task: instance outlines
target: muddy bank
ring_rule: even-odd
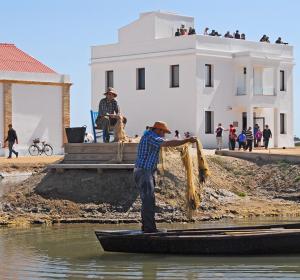
[[[140,216],[140,201],[134,185],[131,171],[107,171],[102,174],[92,171],[79,171],[71,170],[61,174],[38,171],[28,179],[20,184],[12,191],[3,196],[0,203],[0,223],[5,224],[49,223],[60,222],[100,222],[105,223],[130,222],[139,222]],[[300,215],[300,166],[282,162],[261,165],[243,160],[232,158],[216,156],[207,156],[212,175],[203,187],[198,190],[201,200],[201,204],[193,219],[195,221],[229,218],[247,218],[257,216],[271,216],[294,217]],[[158,174],[156,192],[157,212],[157,220],[163,222],[180,222],[187,221],[185,202],[185,190],[186,182],[184,168],[178,155],[169,154],[166,164],[164,174]]]

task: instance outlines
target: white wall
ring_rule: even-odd
[[[62,104],[61,87],[59,86],[33,85],[13,84],[12,89],[12,114],[13,126],[17,133],[19,140],[19,145],[15,148],[23,154],[26,154],[29,146],[34,138],[39,138],[46,141],[52,145],[55,154],[62,153]]]
[[[4,84],[0,83],[0,141],[3,146],[4,133],[4,112],[3,95],[3,85]],[[4,155],[3,154],[3,151],[1,145],[0,146],[0,156]]]
[[[105,90],[105,70],[114,70],[114,86],[119,94],[118,99],[122,112],[128,119],[128,124],[126,128],[127,133],[132,136],[136,134],[141,135],[147,125],[151,125],[158,120],[166,121],[169,125],[172,131],[178,129],[182,135],[184,131],[190,131],[195,133],[196,127],[196,111],[195,80],[195,63],[194,56],[188,55],[174,57],[152,58],[141,60],[132,60],[109,63],[96,64],[92,65],[92,106],[93,110],[98,110],[98,104],[100,99],[104,97],[103,94]],[[170,65],[179,64],[180,70],[180,88],[170,88]],[[146,90],[136,90],[136,68],[145,67],[145,72]]]
[[[239,125],[241,125],[239,118],[239,113],[234,112],[234,101],[236,97],[234,96],[236,91],[234,83],[236,74],[234,65],[232,59],[228,59],[205,56],[197,56],[197,100],[197,107],[198,111],[197,120],[197,135],[200,136],[202,142],[205,147],[211,148],[216,146],[215,134],[205,134],[205,111],[213,111],[214,119],[214,125],[213,123],[214,130],[220,122],[226,129],[234,121],[239,121]],[[205,87],[205,64],[212,64],[213,87]],[[226,137],[227,133],[223,133],[225,134],[224,140]]]

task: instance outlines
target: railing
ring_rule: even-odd
[[[237,90],[237,96],[242,96],[248,94],[246,92],[246,88],[242,87],[238,87]]]
[[[274,96],[276,95],[275,88],[270,87],[268,88],[254,88],[254,95],[270,96]]]

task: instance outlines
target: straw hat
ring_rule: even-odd
[[[164,131],[169,134],[171,133],[171,132],[167,126],[167,124],[166,123],[161,121],[156,121],[158,122],[155,122],[153,126],[149,128],[154,129],[160,129]]]
[[[103,94],[106,95],[109,93],[112,93],[116,98],[118,94],[117,94],[116,90],[112,87],[108,87],[107,91]]]

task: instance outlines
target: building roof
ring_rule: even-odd
[[[13,44],[4,43],[0,43],[0,71],[6,71],[23,72],[46,73],[56,73],[55,71],[45,65],[29,55],[24,52],[18,48]]]

